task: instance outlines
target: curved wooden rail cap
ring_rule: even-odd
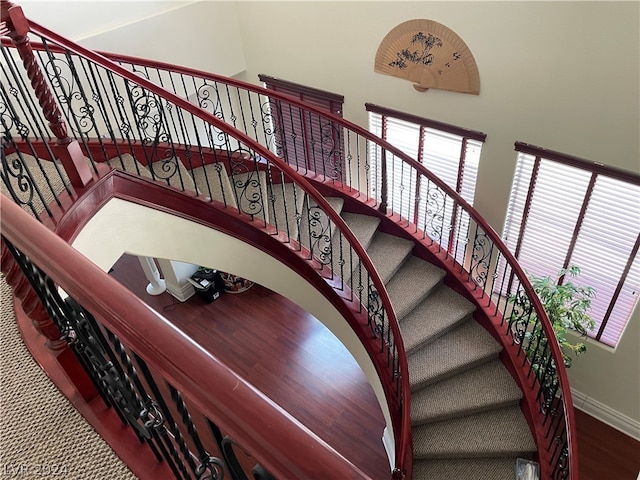
[[[23,210],[10,199],[0,193],[0,226],[3,236],[53,279],[60,287],[88,310],[126,345],[138,354],[166,380],[192,402],[198,410],[211,419],[246,448],[267,470],[278,478],[334,478],[359,480],[370,478],[282,408],[251,385],[213,355],[207,352],[89,260]]]
[[[478,70],[474,57],[464,41],[454,32],[444,25],[432,20],[414,19],[400,24],[391,30],[382,41],[376,53],[374,71],[414,82],[414,88],[419,91],[425,91],[429,88],[433,88],[463,93],[479,94],[480,83]]]

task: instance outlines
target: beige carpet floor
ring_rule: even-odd
[[[95,479],[106,480],[127,480],[136,478],[126,466],[49,379],[34,360],[24,344],[15,321],[10,287],[6,284],[4,276],[0,275],[0,298],[1,302],[0,323],[0,478],[40,479],[51,478],[81,480]]]

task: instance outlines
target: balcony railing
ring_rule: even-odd
[[[381,211],[432,251],[450,271],[461,278],[500,334],[510,339],[519,368],[517,375],[535,415],[533,421],[544,473],[553,478],[577,478],[577,462],[571,394],[559,347],[555,341],[544,342],[544,348],[531,344],[525,333],[539,324],[546,338],[554,339],[553,329],[522,268],[499,237],[473,207],[425,167],[396,148],[350,122],[288,96],[247,83],[199,71],[136,58],[88,51],[37,25],[29,23],[35,53],[32,63],[46,73],[41,80],[53,93],[62,116],[95,174],[104,162],[158,180],[224,208],[230,208],[289,244],[317,266],[317,271],[350,301],[362,305],[373,336],[370,342],[360,335],[380,376],[390,408],[396,446],[396,476],[410,469],[411,455],[408,376],[402,339],[385,289],[363,248],[316,188],[332,188]],[[2,83],[0,114],[4,131],[3,148],[12,158],[3,157],[3,178],[16,202],[36,212],[51,204],[34,186],[37,175],[47,176],[56,156],[46,142],[59,137],[42,116],[15,48],[3,38],[3,68],[8,84]],[[419,184],[416,193],[397,196],[394,204],[388,201],[389,172],[402,172],[403,178],[393,182]],[[366,272],[357,284],[341,282],[346,269]],[[300,144],[312,150],[301,163],[296,156]],[[28,165],[24,155],[46,160],[33,168]],[[297,207],[295,197],[303,195],[308,209]],[[276,208],[275,192],[283,198],[284,208]],[[207,171],[204,177],[195,176],[198,169]],[[408,212],[420,212],[417,222]],[[58,173],[66,185],[65,172]],[[336,232],[340,241],[331,241]],[[545,366],[534,370],[532,364]]]
[[[368,478],[367,476],[296,420],[180,331],[52,232],[23,211],[6,197],[2,196],[1,213],[3,269],[10,284],[19,284],[21,275],[26,278],[65,341],[70,346],[104,402],[115,410],[124,424],[130,426],[140,441],[147,444],[158,460],[165,461],[177,479],[223,479],[224,466],[231,470],[232,478],[246,478],[246,474],[265,480],[273,478]],[[247,470],[240,464],[255,465]],[[242,451],[251,455],[248,461]]]
[[[37,25],[30,25],[29,33],[41,40],[32,53],[26,34],[11,42],[3,41],[3,70],[7,83],[2,82],[0,116],[4,130],[1,173],[6,190],[16,203],[53,223],[57,222],[57,213],[48,206],[57,203],[61,208],[65,200],[55,185],[63,185],[68,196],[83,186],[85,175],[71,173],[56,162],[58,151],[49,142],[67,145],[76,142],[83,158],[71,163],[71,168],[90,169],[90,175],[99,175],[105,164],[159,181],[232,212],[283,242],[314,266],[317,275],[337,292],[350,315],[352,326],[368,353],[381,381],[388,404],[387,413],[401,459],[410,442],[407,402],[409,396],[406,360],[398,325],[386,290],[370,259],[352,232],[323,196],[298,172],[245,134],[189,102],[122,68],[99,55],[75,45]],[[345,283],[346,270],[359,273]],[[29,65],[26,72],[20,67],[21,62]]]

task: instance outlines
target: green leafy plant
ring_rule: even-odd
[[[539,297],[555,332],[557,340],[560,346],[565,366],[569,368],[572,364],[573,359],[586,351],[587,347],[584,342],[571,343],[566,337],[566,331],[572,330],[584,337],[595,327],[594,319],[588,314],[591,305],[591,301],[596,292],[594,288],[577,285],[570,280],[580,275],[580,268],[575,265],[568,268],[559,270],[556,279],[549,276],[538,277],[533,275],[528,275],[534,290]],[[537,337],[542,333],[542,326],[537,323],[532,333]],[[564,281],[558,285],[558,279],[564,276]],[[541,339],[542,343],[547,339]]]
[[[580,273],[580,268],[575,265],[568,268],[560,270],[555,278],[548,276],[527,275],[545,310],[553,328],[562,353],[565,367],[570,368],[575,357],[585,352],[587,348],[584,342],[571,343],[565,336],[570,329],[584,337],[594,328],[595,324],[589,313],[592,299],[595,295],[595,288],[576,285],[573,281]],[[531,309],[530,301],[522,295],[515,295],[509,298],[515,309],[524,312],[532,312],[530,318],[523,322],[522,319],[512,325],[515,338],[520,342],[536,373],[545,386],[553,382],[553,371],[548,371],[549,367],[550,354],[547,336],[543,334],[542,326],[535,313]],[[563,281],[559,285],[558,280],[563,277]]]

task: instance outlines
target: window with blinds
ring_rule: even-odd
[[[483,133],[473,131],[366,103],[366,108],[369,113],[369,130],[424,165],[472,205],[474,198],[477,174],[482,146],[487,136]],[[441,237],[435,239],[446,245],[455,235],[456,231],[466,231],[468,224],[468,217],[459,210],[455,213],[453,202],[442,202],[442,209],[438,216],[438,225],[429,224],[428,201],[416,201],[416,196],[426,199],[429,193],[434,193],[435,187],[423,178],[417,178],[414,172],[401,160],[382,155],[380,148],[372,148],[370,152],[369,159],[378,197],[381,189],[381,163],[384,157],[387,162],[387,174],[389,178],[387,203],[393,210],[429,232],[434,230],[440,233]]]
[[[527,272],[539,276],[553,276],[561,269],[573,265],[580,267],[582,273],[572,282],[597,289],[590,313],[597,324],[590,336],[610,346],[615,347],[637,303],[640,290],[640,260],[637,254],[640,243],[640,175],[613,169],[555,152],[549,151],[518,142],[516,146],[518,156],[503,234],[504,241]]]
[[[342,127],[328,118],[309,111],[282,100],[270,99],[268,103],[273,135],[272,150],[279,156],[303,173],[309,172],[340,180],[344,169],[343,146],[343,136]],[[268,89],[289,95],[341,117],[344,100],[343,96],[261,74],[259,78]]]

